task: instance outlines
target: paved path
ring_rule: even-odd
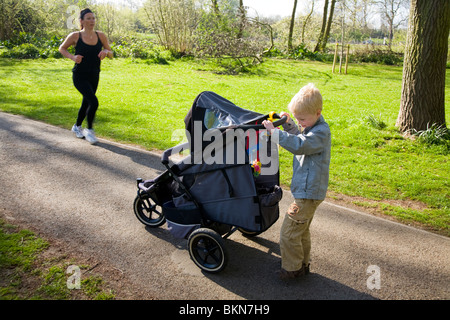
[[[185,240],[175,240],[164,226],[157,229],[147,229],[134,217],[132,205],[136,192],[135,177],[152,178],[164,170],[157,154],[103,140],[95,146],[74,137],[70,131],[20,117],[0,112],[0,211],[19,221],[26,221],[41,232],[110,264],[124,272],[141,292],[159,299],[403,299],[450,299],[450,239],[325,202],[319,208],[312,226],[313,247],[312,256],[312,274],[305,278],[286,283],[277,279],[274,273],[280,266],[278,235],[282,219],[259,237],[248,239],[236,232],[225,242],[230,254],[229,264],[223,272],[215,275],[203,274],[189,258]],[[283,214],[293,197],[286,190],[281,206]],[[373,287],[377,282],[367,280],[377,275],[367,271],[379,270],[379,289]]]

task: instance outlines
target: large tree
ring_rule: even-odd
[[[407,41],[405,52],[400,110],[396,124],[403,133],[412,130],[423,130],[432,124],[445,125],[445,84],[446,62],[448,51],[448,41],[450,26],[450,0],[411,0],[410,14]]]

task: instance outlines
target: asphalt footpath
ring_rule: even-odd
[[[308,276],[290,281],[280,281],[275,273],[280,267],[279,232],[283,216],[293,198],[286,189],[280,206],[281,218],[268,230],[255,238],[246,238],[237,231],[225,241],[230,260],[225,270],[218,274],[203,273],[190,259],[186,240],[173,238],[165,225],[155,229],[147,228],[137,220],[133,212],[133,201],[136,195],[136,177],[151,179],[164,172],[159,153],[102,139],[95,146],[82,139],[78,139],[68,130],[18,116],[0,112],[0,218],[31,226],[42,234],[120,270],[134,290],[137,299],[146,298],[169,300],[447,300],[450,296],[450,242],[449,238],[404,225],[325,201],[318,208],[311,227],[312,239],[312,253],[311,272]]]

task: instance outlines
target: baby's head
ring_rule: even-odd
[[[310,83],[300,89],[300,90],[292,99],[288,106],[289,111],[294,115],[300,125],[304,128],[312,126],[316,123],[321,114],[322,108],[322,97],[319,90],[315,86],[314,84]]]

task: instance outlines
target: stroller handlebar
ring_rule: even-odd
[[[186,142],[173,147],[164,151],[164,152],[161,159],[162,164],[167,165],[169,164],[169,159],[172,154],[175,151],[177,153],[181,152],[182,150],[189,149],[190,144],[188,143],[190,142]]]
[[[169,159],[173,152],[177,153],[185,149],[189,149],[190,144],[187,142],[173,147],[164,151],[162,155],[161,160],[162,164],[166,165],[166,167],[169,163]],[[237,129],[250,130],[248,129],[260,130],[265,129],[264,125],[260,124],[248,124],[246,125],[241,125],[233,126],[233,129]],[[282,125],[287,122],[287,117],[285,116],[281,117],[277,114],[273,114],[273,118],[278,119],[280,120],[273,121],[273,125],[276,127]]]
[[[246,125],[240,125],[236,126],[236,128],[241,129],[252,129],[256,130],[265,129],[264,125],[260,124],[248,125],[248,124]],[[278,119],[280,120],[273,121],[273,123],[274,127],[276,127],[285,124],[287,120],[287,117],[285,116],[281,117],[277,114],[274,114],[273,117]]]

